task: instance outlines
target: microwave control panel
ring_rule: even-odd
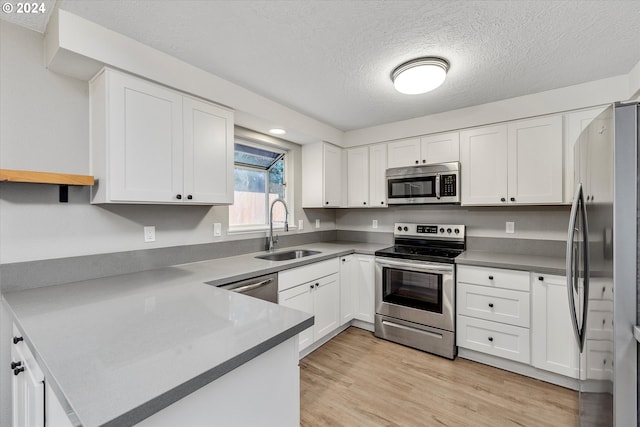
[[[441,175],[441,189],[440,193],[442,197],[451,196],[456,196],[456,175]]]

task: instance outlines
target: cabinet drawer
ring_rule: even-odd
[[[301,284],[312,281],[325,276],[339,272],[339,262],[337,257],[331,259],[283,271],[278,274],[278,290],[282,291]]]
[[[471,318],[460,315],[457,318],[457,345],[469,349],[524,363],[530,363],[530,338],[529,329],[480,319]]]
[[[589,295],[589,300],[608,300],[613,301],[613,283],[611,279],[595,278],[590,278]]]
[[[611,380],[613,372],[613,342],[606,340],[586,340],[586,375],[587,379],[600,380]]]
[[[522,327],[529,327],[530,323],[530,295],[526,292],[492,288],[464,283],[459,283],[457,289],[457,309],[459,314],[482,319],[499,322]]]
[[[458,282],[462,282],[486,286],[523,291],[529,291],[530,287],[529,282],[529,273],[524,271],[518,271],[483,267],[467,266],[457,266],[457,278]]]
[[[613,301],[594,300],[589,302],[588,308],[589,312],[587,319],[587,339],[604,340],[613,340]]]

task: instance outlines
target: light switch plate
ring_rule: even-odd
[[[156,240],[155,233],[155,226],[144,226],[144,242],[153,242]]]
[[[513,222],[506,222],[505,232],[511,234],[513,234],[515,231],[515,223]]]
[[[298,220],[298,230],[303,230],[304,226],[304,221],[302,220]]]
[[[221,223],[214,223],[214,236],[219,237],[217,236],[221,236]]]
[[[315,221],[315,228],[320,228],[320,221],[321,220],[317,219]]]

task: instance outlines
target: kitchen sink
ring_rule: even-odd
[[[308,250],[293,250],[289,251],[274,253],[270,253],[266,255],[256,256],[255,258],[273,261],[282,261],[296,259],[318,254],[320,254],[320,251]]]

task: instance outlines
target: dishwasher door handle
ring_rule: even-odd
[[[256,283],[243,286],[235,288],[226,288],[224,285],[220,287],[234,292],[242,293],[250,291],[269,284],[273,282],[273,278],[270,278]]]

